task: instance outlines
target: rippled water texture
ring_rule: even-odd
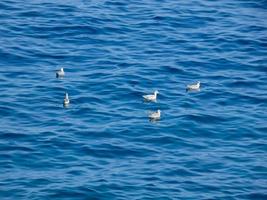
[[[152,199],[253,199],[267,199],[267,7],[267,1],[237,0],[212,1],[208,0],[129,1],[81,0],[1,0],[0,5],[0,171],[0,200],[29,199],[41,200],[52,199],[131,199],[135,200]],[[152,93],[156,88],[160,91],[157,102],[143,102],[142,95]],[[149,121],[147,113],[159,109],[163,112],[160,121]],[[203,84],[200,91],[186,92],[185,85],[199,81]],[[66,77],[59,79],[55,78],[55,70],[65,67]],[[71,103],[67,109],[62,106],[65,92],[69,93]]]

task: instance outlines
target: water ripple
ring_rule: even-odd
[[[266,199],[267,183],[266,153],[267,111],[266,41],[267,37],[266,14],[267,5],[265,1],[207,1],[120,1],[29,0],[21,2],[16,0],[5,0],[0,2],[0,17],[1,21],[0,34],[0,94],[0,135],[0,168],[2,172],[0,176],[0,199],[175,199]],[[158,102],[154,103],[143,102],[142,94],[152,93],[155,89],[159,90]],[[186,92],[186,85],[199,80],[202,86],[199,92]],[[150,121],[147,113],[161,108],[162,116],[160,121]],[[65,67],[66,75],[63,79],[56,79],[54,71],[61,67]],[[71,104],[67,109],[63,107],[64,92],[69,92]]]

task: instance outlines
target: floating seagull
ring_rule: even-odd
[[[155,94],[149,95],[143,95],[143,98],[148,101],[156,101],[157,97],[158,92],[159,93],[157,90],[153,93]]]
[[[195,84],[187,85],[186,89],[189,90],[199,90],[200,88],[200,81],[196,81],[198,82]]]
[[[62,77],[65,75],[64,69],[62,67],[60,70],[56,71],[56,76],[57,78]]]
[[[68,95],[68,93],[65,93],[64,104],[63,102],[64,106],[68,106],[70,102]]]
[[[160,119],[161,113],[161,111],[159,110],[155,111],[157,112],[153,112],[149,114],[149,118],[152,120],[156,120]]]

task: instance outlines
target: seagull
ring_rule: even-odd
[[[193,84],[187,85],[186,89],[189,90],[199,90],[200,88],[200,81],[196,81],[198,82],[195,84]]]
[[[70,102],[68,95],[68,93],[65,93],[64,104],[63,102],[64,106],[68,106]]]
[[[59,69],[61,70],[56,71],[56,76],[57,78],[62,77],[65,75],[64,69],[62,68]]]
[[[155,120],[160,119],[161,113],[161,111],[159,110],[155,111],[157,112],[153,112],[149,114],[149,118],[152,120]]]
[[[153,93],[155,94],[149,95],[143,95],[143,98],[148,101],[156,101],[157,97],[158,92],[159,93],[157,90]]]

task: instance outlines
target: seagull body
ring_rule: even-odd
[[[195,84],[187,85],[187,88],[185,89],[190,90],[199,90],[200,86],[200,81],[199,81]]]
[[[155,94],[149,95],[143,95],[143,98],[148,101],[156,101],[157,97],[158,92],[159,93],[157,90],[153,93]]]
[[[69,105],[70,101],[68,95],[68,93],[65,93],[64,103],[64,107],[65,106]]]
[[[62,68],[56,72],[56,76],[57,78],[62,77],[65,75],[64,69]]]
[[[151,112],[153,113],[149,114],[149,118],[153,120],[155,120],[160,119],[161,113],[161,112],[162,111],[158,110],[155,112]]]

